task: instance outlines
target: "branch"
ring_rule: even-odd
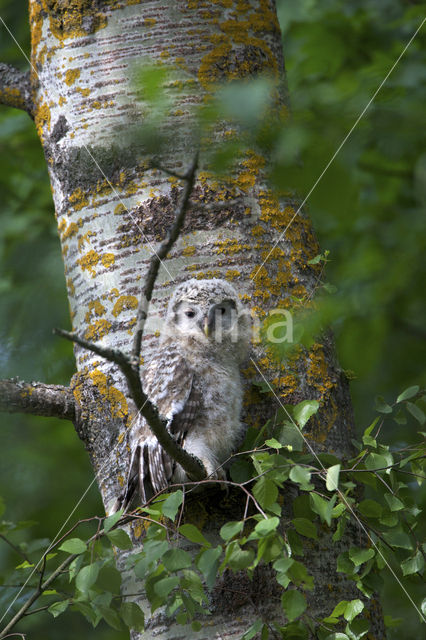
[[[0,103],[9,106],[24,110],[33,118],[34,107],[32,99],[32,95],[29,71],[24,72],[19,70],[8,64],[0,63]]]
[[[54,329],[55,333],[77,344],[118,365],[126,379],[130,394],[137,407],[138,412],[142,414],[159,443],[163,448],[184,470],[191,479],[198,481],[205,479],[207,474],[203,464],[194,456],[183,449],[175,440],[167,429],[166,422],[161,419],[157,409],[149,399],[143,390],[139,370],[140,352],[143,333],[153,289],[161,263],[176,241],[183,226],[195,180],[198,163],[198,150],[189,169],[183,177],[186,183],[184,187],[180,204],[177,210],[174,222],[156,253],[151,257],[147,274],[141,294],[138,310],[136,328],[131,355],[129,356],[119,350],[100,346],[69,332],[59,329]]]
[[[76,416],[75,400],[72,392],[70,388],[59,385],[50,385],[39,382],[23,382],[16,378],[0,380],[0,411],[11,413],[19,412],[48,417],[56,417],[73,421]]]
[[[195,180],[198,163],[198,152],[197,152],[188,171],[182,178],[186,182],[179,207],[176,213],[175,219],[164,240],[156,252],[152,255],[141,296],[138,308],[137,319],[132,351],[132,362],[135,367],[139,367],[141,345],[142,337],[154,286],[162,260],[165,258],[177,239],[183,226]]]
[[[71,564],[73,560],[80,556],[77,554],[72,554],[66,558],[66,559],[43,583],[38,586],[32,595],[4,628],[0,633],[0,639],[7,637],[8,632],[13,629],[15,625],[26,613],[29,608],[63,571],[65,569]]]
[[[181,465],[188,475],[196,481],[206,478],[205,468],[197,458],[183,449],[175,440],[166,428],[166,423],[161,418],[156,407],[151,402],[143,390],[139,372],[139,366],[134,366],[132,357],[128,356],[121,351],[97,345],[61,329],[55,329],[54,333],[63,337],[77,344],[118,365],[126,379],[131,397],[135,403],[138,411],[142,414],[160,444],[169,455]]]

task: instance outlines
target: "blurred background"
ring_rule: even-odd
[[[426,71],[425,28],[419,33],[311,195],[306,206],[323,250],[328,250],[327,281],[335,287],[332,320],[342,367],[349,372],[357,425],[360,434],[374,417],[375,396],[382,396],[391,404],[405,387],[424,384],[426,328],[424,320],[426,163],[425,132]],[[278,185],[294,188],[301,195],[307,194],[426,14],[426,3],[394,0],[278,0],[292,116],[290,123],[275,133],[273,178]],[[64,276],[45,161],[32,121],[25,113],[0,106],[0,377],[18,376],[23,379],[68,384],[75,369],[71,345],[52,336],[52,327],[70,328]],[[52,419],[0,414],[1,465],[0,470],[0,492],[6,504],[5,520],[34,520],[36,524],[15,534],[17,540],[38,539],[41,551],[59,528],[93,479],[88,457],[71,424]],[[27,618],[21,629],[50,637],[53,623],[64,640],[75,638],[77,633],[105,640],[124,640],[128,634],[110,629],[102,621],[95,630],[78,614],[66,613],[55,621],[45,612]],[[384,612],[404,619],[404,640],[419,639],[418,616],[392,576],[387,576],[382,596]],[[0,0],[0,15],[28,56],[30,51],[27,3],[23,0]],[[385,422],[384,441],[398,448],[416,440],[419,426],[414,419],[401,425],[390,419]],[[4,27],[0,23],[0,60],[26,70],[28,64]],[[75,519],[104,513],[94,486],[75,513]],[[17,565],[16,553],[0,540],[0,570]],[[405,578],[404,585],[417,601],[421,595],[415,578]],[[0,618],[11,599],[0,586]],[[424,498],[415,484],[411,485],[419,508]],[[400,628],[389,629],[389,639],[401,638]]]

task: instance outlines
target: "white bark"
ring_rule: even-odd
[[[149,260],[171,223],[181,187],[178,180],[159,170],[150,168],[142,147],[131,137],[142,116],[132,79],[136,69],[146,61],[169,64],[179,71],[179,92],[171,82],[168,90],[178,100],[166,129],[170,137],[171,156],[161,161],[182,174],[194,155],[193,106],[203,102],[216,83],[266,72],[276,78],[278,90],[283,95],[283,68],[281,38],[273,0],[224,0],[212,3],[202,0],[157,0],[86,3],[71,0],[61,3],[30,0],[33,72],[32,77],[35,121],[47,160],[64,261],[73,330],[88,339],[130,352],[140,290]],[[188,277],[223,277],[233,281],[245,301],[261,318],[269,308],[290,305],[290,296],[310,296],[316,284],[316,267],[306,263],[319,252],[309,221],[303,214],[295,215],[295,202],[276,199],[265,185],[261,172],[265,159],[250,151],[234,176],[221,184],[201,172],[192,197],[193,202],[183,233],[160,271],[143,345],[144,355],[156,338],[161,313],[173,287]],[[115,366],[80,348],[76,348],[77,374],[74,380],[74,395],[82,410],[77,428],[90,453],[106,508],[120,492],[129,460],[125,437],[132,420],[132,411],[122,377]],[[281,397],[288,403],[316,397],[323,405],[312,438],[329,450],[347,451],[351,428],[351,410],[346,384],[335,362],[330,338],[326,338],[281,372]],[[229,584],[217,589],[217,608],[197,638],[233,638],[239,636],[262,613],[269,618],[279,613],[279,602],[266,567],[253,587],[245,576],[232,577],[236,592],[251,594],[242,602],[228,591]],[[178,627],[156,616],[144,637],[193,637],[190,629]],[[247,391],[247,420],[262,425],[271,409]],[[236,510],[211,504],[205,527],[215,536],[220,518],[236,519]],[[259,354],[261,371],[270,379],[276,378],[276,366],[266,354]],[[275,241],[291,222],[278,248]],[[248,380],[256,374],[250,366],[246,372]],[[318,583],[321,591],[321,570],[317,570]],[[133,590],[128,577],[125,589]]]

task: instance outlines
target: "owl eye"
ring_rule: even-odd
[[[195,316],[195,312],[191,310],[189,310],[185,312],[185,315],[189,318],[193,318]]]

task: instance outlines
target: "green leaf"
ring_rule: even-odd
[[[313,577],[309,575],[305,566],[302,562],[295,561],[290,567],[288,571],[290,577],[293,583],[301,587],[306,590],[310,590],[313,589]]]
[[[181,489],[179,489],[166,497],[166,498],[162,504],[162,511],[163,515],[169,518],[174,521],[177,513],[183,501],[183,493]]]
[[[382,534],[384,538],[390,545],[395,547],[409,550],[413,550],[413,544],[410,537],[404,531],[398,530],[395,531],[391,530]]]
[[[181,588],[187,591],[194,600],[200,605],[207,602],[207,597],[204,590],[203,584],[200,577],[194,570],[183,569],[183,577],[181,581]]]
[[[414,418],[418,421],[420,425],[424,425],[426,417],[422,409],[413,403],[407,401],[406,406],[408,410]]]
[[[371,499],[367,499],[360,502],[359,506],[359,510],[364,516],[372,518],[380,518],[383,512],[383,507],[379,503]]]
[[[389,462],[387,457],[374,453],[370,453],[365,459],[365,464],[366,468],[370,470],[381,469],[385,468],[389,466]]]
[[[343,600],[338,603],[333,610],[329,617],[332,618],[337,618],[343,615],[345,611],[348,604],[348,600]]]
[[[358,615],[363,611],[364,607],[364,603],[359,599],[355,599],[350,601],[347,606],[343,615],[346,620],[350,622]]]
[[[118,521],[121,517],[123,513],[123,509],[120,509],[120,510],[113,514],[105,518],[104,523],[104,532],[107,533]]]
[[[78,573],[76,577],[76,586],[81,592],[86,593],[95,583],[97,579],[99,572],[99,565],[96,563],[84,566]]]
[[[69,583],[73,580],[80,569],[84,561],[84,557],[81,555],[79,556],[73,560],[69,566]]]
[[[423,555],[419,549],[414,556],[404,560],[401,564],[402,571],[404,576],[413,574],[417,572],[422,572],[425,564]]]
[[[128,534],[122,529],[115,529],[109,531],[106,535],[113,545],[123,550],[128,550],[133,548],[133,544]]]
[[[208,588],[212,589],[215,583],[219,565],[219,561],[222,554],[222,548],[218,546],[219,547],[207,549],[201,553],[197,559],[196,564],[198,568],[204,577]]]
[[[122,578],[121,574],[115,567],[108,563],[103,566],[100,570],[96,585],[102,591],[107,591],[118,595],[120,592]]]
[[[386,402],[382,396],[377,396],[375,399],[375,407],[378,412],[387,414],[392,413],[392,407]]]
[[[191,524],[184,524],[179,527],[179,533],[185,537],[192,542],[199,544],[206,547],[211,547],[210,543],[204,536],[198,528]]]
[[[314,489],[314,485],[310,483],[311,472],[307,469],[296,464],[291,470],[289,476],[290,480],[295,483],[299,484],[302,489],[308,491]]]
[[[72,538],[67,540],[66,540],[60,545],[59,550],[61,550],[71,554],[82,554],[87,550],[87,546],[85,542],[79,538]]]
[[[167,541],[149,540],[144,545],[143,553],[135,555],[137,559],[134,568],[135,573],[139,578],[144,579],[152,566],[169,549],[169,545]]]
[[[244,521],[231,521],[222,526],[220,530],[220,535],[224,541],[228,541],[241,532],[244,526]]]
[[[336,496],[333,497],[332,500],[326,500],[322,498],[322,497],[315,493],[311,492],[309,495],[312,510],[319,515],[322,521],[327,523],[328,526],[331,526],[331,521],[332,511],[336,500]]]
[[[270,447],[274,449],[280,449],[284,446],[274,438],[271,438],[267,440],[266,439],[265,444],[269,447]]]
[[[307,264],[312,265],[314,265],[320,263],[323,259],[323,258],[322,254],[318,254],[313,258],[308,261]]]
[[[317,529],[313,522],[305,518],[295,518],[291,521],[295,528],[298,533],[308,538],[317,539]]]
[[[276,434],[280,442],[283,446],[287,447],[289,451],[302,451],[304,444],[304,438],[300,430],[297,425],[291,422],[285,421],[279,428],[279,434]]]
[[[405,400],[407,400],[415,396],[418,392],[420,388],[417,384],[406,389],[399,395],[398,396],[396,402],[399,403]]]
[[[23,569],[35,567],[33,563],[30,563],[26,560],[23,561],[23,562],[15,567],[17,569]]]
[[[255,635],[259,633],[263,625],[263,621],[259,619],[255,621],[255,622],[243,635],[241,639],[242,640],[251,640]]]
[[[104,619],[111,628],[118,630],[122,630],[121,620],[118,614],[114,609],[109,606],[103,605],[96,605],[96,608],[101,614]]]
[[[367,619],[363,618],[362,620],[358,618],[347,624],[345,629],[351,639],[352,640],[359,640],[367,634],[369,630],[370,624]]]
[[[166,568],[170,571],[178,571],[178,570],[190,567],[192,564],[192,559],[190,554],[182,549],[178,548],[174,548],[169,550],[162,556],[162,562]]]
[[[277,499],[278,495],[278,490],[276,484],[265,475],[264,475],[256,482],[253,488],[253,494],[255,498],[259,503],[262,508],[266,509],[275,503]]]
[[[373,548],[365,549],[354,547],[349,548],[349,557],[355,566],[359,566],[375,556],[375,552]]]
[[[385,627],[390,628],[398,626],[403,622],[403,618],[398,618],[394,619],[391,615],[384,615],[384,621]]]
[[[340,553],[337,559],[337,571],[344,573],[350,576],[354,573],[355,568],[353,562],[349,558],[349,552]]]
[[[163,578],[154,584],[154,590],[157,595],[165,600],[171,591],[178,586],[180,581],[179,577],[175,576]]]
[[[270,518],[261,520],[255,525],[255,530],[260,537],[266,536],[271,533],[275,531],[279,524],[279,518],[275,517]]]
[[[238,544],[234,543],[232,549],[227,558],[227,564],[235,571],[243,570],[250,566],[254,560],[254,553],[252,549],[246,550],[242,549]]]
[[[250,461],[239,456],[232,464],[230,470],[231,479],[237,483],[242,483],[248,481],[252,476],[252,471],[253,467]]]
[[[302,593],[294,589],[290,589],[285,592],[282,597],[282,605],[286,613],[287,617],[289,621],[293,621],[301,615],[305,610],[307,606],[305,598]]]
[[[336,632],[326,636],[324,640],[349,640],[349,637],[345,634],[340,632]]]
[[[58,617],[61,614],[67,609],[70,603],[70,599],[68,599],[56,602],[49,606],[48,611],[52,614],[54,618]]]
[[[306,400],[294,406],[293,413],[294,418],[298,425],[302,430],[312,415],[313,415],[318,411],[319,407],[319,402],[316,400]]]
[[[120,615],[124,622],[128,628],[133,629],[140,632],[144,630],[144,614],[140,607],[134,602],[123,602],[120,608]]]
[[[328,491],[335,491],[338,489],[340,469],[341,467],[340,463],[332,466],[327,469],[326,483],[326,487]]]
[[[387,493],[385,493],[384,497],[389,506],[390,510],[393,512],[401,510],[405,508],[405,506],[401,500],[397,497],[391,494]]]

